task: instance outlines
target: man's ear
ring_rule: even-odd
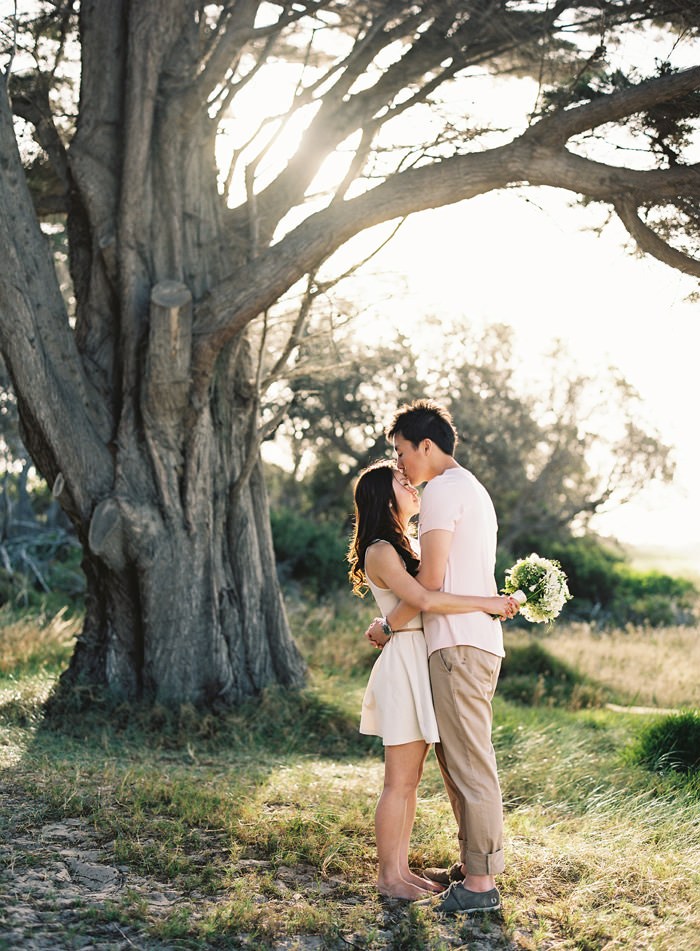
[[[429,438],[425,438],[419,445],[420,450],[426,457],[430,455],[432,449],[433,443]]]

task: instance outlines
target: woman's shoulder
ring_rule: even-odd
[[[401,560],[399,554],[391,543],[384,539],[376,539],[368,545],[365,554],[365,577],[377,588],[388,591],[390,587],[386,582],[384,575],[387,571],[390,575]]]
[[[393,544],[385,539],[374,539],[367,547],[365,555],[366,559],[385,562],[389,559],[401,559]]]
[[[396,554],[395,548],[388,540],[379,538],[369,543],[366,549],[366,557],[370,555],[374,556],[385,557],[391,553]]]

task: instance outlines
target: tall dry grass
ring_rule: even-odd
[[[700,708],[700,627],[633,628],[600,632],[586,624],[556,625],[550,634],[545,634],[542,641],[547,650],[588,677],[613,689],[624,703],[646,707],[677,708],[683,707]],[[516,643],[518,634],[510,642]]]
[[[53,668],[66,662],[69,657],[82,620],[78,615],[70,616],[65,608],[52,617],[15,614],[4,609],[0,613],[0,676],[12,674],[16,670],[25,674]]]

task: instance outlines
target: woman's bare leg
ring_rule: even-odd
[[[417,789],[422,777],[424,765],[429,751],[429,746],[425,745],[424,752],[420,763],[416,780],[416,786],[412,793],[407,800],[407,807],[402,835],[401,847],[399,857],[399,870],[403,880],[427,890],[439,892],[444,891],[444,887],[412,872],[409,867],[408,856],[411,836],[414,824],[417,806]]]
[[[421,740],[405,744],[385,747],[385,767],[384,786],[375,814],[375,825],[378,859],[378,890],[386,896],[409,899],[425,897],[427,884],[420,886],[420,879],[408,871],[408,844],[415,814],[416,802],[416,792],[428,746]]]

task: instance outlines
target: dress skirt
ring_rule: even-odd
[[[430,684],[426,644],[422,630],[396,632],[381,652],[371,672],[363,700],[360,727],[360,733],[381,736],[384,745],[398,745],[423,739],[428,744],[439,742],[439,734],[433,704]]]

